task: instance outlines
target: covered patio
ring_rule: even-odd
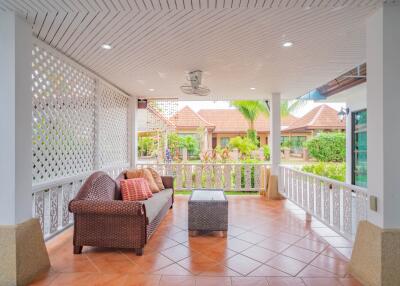
[[[400,77],[400,1],[321,0],[287,1],[152,0],[42,1],[0,0],[0,124],[3,137],[0,144],[0,258],[0,285],[182,285],[400,285],[400,193],[398,189],[399,135]],[[178,163],[169,161],[147,164],[138,161],[138,133],[141,116],[140,110],[146,100],[180,100],[262,100],[268,107],[270,162],[214,162]],[[340,82],[352,82],[351,77],[366,83],[367,121],[367,169],[363,174],[364,187],[307,173],[281,163],[281,102],[318,95],[318,99],[328,99],[331,91],[320,88],[333,82],[336,89],[341,90]],[[253,192],[257,195],[229,196],[228,237],[222,238],[210,233],[195,237],[188,236],[188,195],[174,195],[174,189],[189,191],[196,189],[220,189],[226,192]],[[136,168],[141,172],[146,167],[153,168],[168,191],[157,190],[166,198],[159,213],[146,213],[145,201],[123,202],[119,178],[126,179],[126,170]],[[110,245],[129,236],[140,237],[141,244],[123,249],[93,247],[95,240],[76,245],[72,234],[78,220],[70,211],[69,205],[93,173],[101,174],[89,184],[76,209],[82,211],[89,234],[98,224],[97,235],[104,228],[113,239],[102,243]],[[116,228],[106,216],[94,216],[100,210],[102,215],[121,215],[126,224]],[[347,123],[351,122],[357,110],[348,108],[341,111]],[[361,65],[365,74],[365,62],[369,75],[348,73]],[[138,221],[141,229],[133,233],[128,226]],[[347,145],[351,145],[353,135],[347,127]],[[125,230],[126,237],[116,237]]]

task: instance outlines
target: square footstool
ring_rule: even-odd
[[[193,190],[188,203],[188,227],[190,236],[195,236],[200,232],[221,231],[223,237],[227,237],[228,223],[228,201],[222,189],[209,189],[203,190]]]

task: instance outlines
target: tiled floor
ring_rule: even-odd
[[[49,272],[37,278],[33,285],[183,285],[262,285],[266,286],[295,285],[316,285],[320,286],[341,285],[361,285],[347,273],[348,258],[351,253],[351,243],[338,236],[315,220],[310,224],[305,222],[305,214],[301,209],[286,201],[268,201],[258,196],[229,196],[229,229],[227,238],[222,238],[212,234],[191,238],[187,235],[187,204],[188,196],[176,196],[175,204],[145,248],[143,256],[138,257],[130,250],[120,250],[85,247],[82,255],[72,255],[72,227],[47,243],[52,266]]]

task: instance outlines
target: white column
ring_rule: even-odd
[[[281,137],[281,116],[280,111],[281,97],[279,93],[273,93],[271,97],[270,106],[270,138],[271,164],[271,171],[272,175],[279,175],[279,167],[281,155],[280,147]]]
[[[371,210],[368,211],[368,221],[384,229],[400,229],[400,201],[399,170],[400,154],[399,150],[400,142],[400,114],[399,110],[400,104],[400,58],[399,54],[400,48],[400,6],[385,4],[367,21],[367,56],[368,74],[367,91],[368,159],[368,190],[371,196],[377,196],[378,208],[376,212]]]
[[[129,112],[128,133],[128,138],[129,136],[128,142],[129,154],[131,168],[136,166],[138,156],[137,149],[138,144],[137,131],[138,127],[137,118],[138,114],[137,103],[137,98],[133,96],[132,95],[129,99]]]
[[[31,218],[32,214],[31,196],[32,182],[32,128],[31,124],[32,112],[31,82],[32,54],[32,40],[31,29],[24,21],[13,14],[0,12],[0,111],[0,127],[2,138],[0,142],[0,180],[1,184],[0,199],[0,225],[18,224]]]

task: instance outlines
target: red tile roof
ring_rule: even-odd
[[[214,132],[223,133],[246,133],[249,127],[249,123],[237,109],[204,109],[197,112],[201,117],[215,125],[215,129]],[[269,119],[263,115],[259,115],[254,123],[256,131],[261,132],[269,132],[270,129],[269,124]],[[296,117],[290,115],[282,119],[282,125],[285,126],[289,125],[297,119]]]
[[[306,130],[327,129],[345,129],[345,122],[340,121],[336,110],[332,108],[325,104],[323,104],[313,109],[302,117],[297,120],[284,129],[284,131],[295,131]]]
[[[177,128],[190,128],[207,127],[211,128],[215,127],[215,125],[211,123],[210,123],[199,114],[194,111],[190,108],[190,107],[186,106],[180,110],[172,117],[170,119],[171,122],[174,123]]]

